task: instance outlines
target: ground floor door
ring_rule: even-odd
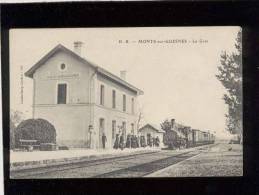
[[[126,132],[126,122],[122,122],[122,133],[124,137],[125,142],[126,140],[126,135],[127,137]]]
[[[147,145],[151,145],[151,134],[149,132],[147,135]]]
[[[112,132],[111,145],[111,149],[113,147],[115,142],[116,136],[116,122],[114,119],[112,122]]]
[[[99,148],[102,148],[103,147],[102,142],[102,136],[105,132],[104,131],[104,126],[105,128],[104,124],[104,120],[105,119],[101,118],[99,120]]]

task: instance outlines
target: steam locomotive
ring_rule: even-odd
[[[197,129],[192,129],[191,127],[182,125],[175,122],[175,119],[171,119],[171,129],[166,131],[164,135],[164,144],[168,146],[170,148],[187,148],[208,144],[213,144],[215,141],[215,135],[209,132],[202,131]]]

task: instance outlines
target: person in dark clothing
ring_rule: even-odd
[[[132,135],[131,138],[131,148],[135,148],[135,141],[134,138],[135,140],[135,135]]]
[[[143,138],[143,136],[140,136],[140,147],[144,147]]]
[[[152,137],[152,147],[155,147],[156,145],[156,138],[154,137]]]
[[[131,148],[132,146],[132,141],[131,136],[129,133],[127,136],[126,144],[126,148]]]
[[[102,144],[104,150],[105,148],[105,144],[107,140],[107,139],[104,133],[103,132],[102,139]]]
[[[146,143],[145,136],[141,136],[141,147],[146,147]]]
[[[135,144],[135,148],[139,147],[138,146],[138,139],[136,135],[134,137]]]
[[[120,148],[119,147],[119,134],[116,134],[116,136],[113,148],[116,149]]]
[[[132,142],[132,148],[135,148],[135,136],[133,134],[131,138]]]
[[[150,136],[149,146],[152,147],[153,145],[153,138]]]
[[[147,145],[150,146],[151,142],[151,135],[149,133],[147,136]]]
[[[156,138],[156,146],[159,147],[160,141],[158,135]]]
[[[140,138],[141,137],[137,136],[137,148],[141,147],[140,146]]]
[[[121,134],[119,144],[120,149],[123,150],[124,148],[124,136],[125,135]]]

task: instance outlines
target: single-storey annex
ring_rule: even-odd
[[[160,142],[160,146],[163,146],[163,138],[165,131],[161,129],[162,128],[154,124],[148,123],[147,124],[140,128],[139,131],[140,135],[147,137],[145,138],[147,139],[154,138],[158,137]]]

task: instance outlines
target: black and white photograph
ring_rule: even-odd
[[[242,73],[242,28],[238,26],[197,26],[195,27],[137,27],[73,28],[13,28],[9,30],[10,82],[10,165],[9,170],[11,179],[96,178],[136,178],[145,177],[149,178],[216,177],[243,176],[243,110]]]

